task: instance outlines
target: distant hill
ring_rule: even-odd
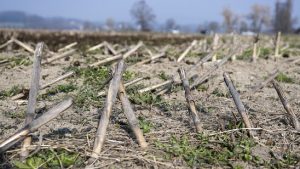
[[[44,29],[70,29],[81,30],[86,28],[91,29],[95,29],[100,26],[94,23],[80,20],[76,19],[68,19],[59,17],[47,18],[36,15],[28,14],[24,12],[18,11],[3,11],[5,12],[0,12],[0,27],[3,28],[23,28]]]

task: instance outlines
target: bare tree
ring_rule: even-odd
[[[174,19],[170,18],[171,19],[166,20],[165,26],[165,30],[167,31],[171,31],[175,29],[178,29],[179,27],[176,23]]]
[[[215,21],[211,21],[213,22],[209,22],[207,28],[208,30],[215,33],[215,32],[219,31],[220,27],[219,23]]]
[[[108,30],[110,30],[110,31],[115,29],[115,22],[113,18],[107,18],[106,23],[105,23]]]
[[[248,19],[249,19],[251,23],[251,27],[252,31],[259,33],[263,27],[267,27],[270,26],[271,20],[270,10],[268,6],[258,5],[260,4],[254,4],[251,9],[251,11],[249,15],[248,14]]]
[[[133,5],[133,6],[131,10],[131,14],[134,19],[135,19],[138,26],[140,26],[141,30],[144,31],[151,31],[151,25],[154,21],[155,20],[155,16],[151,7],[149,7],[145,0],[141,0],[137,2]]]
[[[236,25],[238,21],[238,17],[234,14],[230,8],[224,8],[222,12],[222,15],[224,19],[224,24],[223,22],[226,32],[228,33],[233,32]]]
[[[293,28],[294,20],[292,17],[292,11],[293,5],[292,0],[286,0],[286,2],[277,1],[276,4],[275,10],[274,25],[274,31],[278,32],[279,31],[283,32],[284,33],[288,33],[292,32]]]
[[[239,31],[240,33],[245,32],[246,32],[250,29],[248,29],[248,25],[246,21],[243,19],[242,18],[239,22]]]

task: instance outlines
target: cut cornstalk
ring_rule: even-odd
[[[89,52],[96,50],[103,47],[104,45],[105,47],[105,42],[104,44],[103,42],[99,44],[92,47],[87,50]]]
[[[138,90],[139,93],[142,93],[146,92],[159,88],[173,83],[173,80],[168,80],[159,84],[148,87],[147,87],[143,89]]]
[[[241,116],[246,127],[247,128],[252,128],[252,126],[249,118],[246,112],[246,110],[240,98],[240,96],[238,92],[236,90],[230,78],[226,72],[224,72],[223,77],[224,77],[224,81],[228,88],[230,92],[235,104],[238,111]],[[251,136],[253,136],[254,132],[249,130],[250,137]]]
[[[278,75],[279,71],[277,68],[274,72],[273,70],[273,73],[270,74],[266,80],[260,83],[260,84],[253,88],[252,93],[255,93],[260,90],[273,80]]]
[[[121,83],[120,82],[119,93],[119,98],[121,101],[124,113],[128,120],[130,126],[132,130],[135,135],[138,142],[142,149],[147,147],[147,144],[142,132],[139,126],[139,122],[136,117],[130,102],[128,98],[123,84]]]
[[[197,40],[193,40],[191,44],[189,46],[179,57],[177,61],[177,62],[181,62],[184,58],[190,51],[197,43]]]
[[[25,126],[32,122],[33,118],[34,120],[35,113],[36,101],[38,93],[39,87],[40,76],[41,68],[41,64],[43,49],[43,43],[38,43],[34,54],[34,59],[32,75],[31,79],[31,83],[30,88],[28,105],[26,115],[25,122]],[[31,137],[26,137],[23,143],[23,144],[20,155],[21,156],[21,160],[24,160],[29,154],[27,147],[29,147],[31,143]]]
[[[13,39],[13,43],[14,42],[20,46],[22,47],[29,52],[33,54],[35,53],[34,49],[30,46],[16,39]]]
[[[183,88],[184,86],[186,100],[189,106],[189,110],[190,110],[194,123],[195,127],[197,132],[200,133],[203,131],[200,121],[199,115],[197,110],[196,109],[194,98],[192,97],[189,85],[189,83],[184,70],[183,68],[180,68],[178,71],[180,78],[182,82]]]
[[[281,102],[283,105],[283,106],[287,113],[292,123],[294,128],[296,129],[294,130],[300,131],[300,124],[297,118],[297,117],[293,111],[281,87],[278,82],[277,82],[274,80],[272,80],[273,87],[274,87],[279,97]]]
[[[69,108],[72,104],[72,100],[73,99],[69,98],[56,105],[39,117],[35,119],[30,123],[25,126],[17,132],[0,144],[0,153],[4,152],[18,142],[23,140],[28,134],[32,133],[37,130],[42,126],[58,116],[59,114]]]
[[[4,48],[9,45],[12,44],[13,40],[14,39],[11,39],[9,40],[5,43],[1,45],[0,44],[0,49]]]
[[[255,64],[256,63],[258,55],[257,57],[257,42],[253,44],[253,47],[252,60]]]
[[[112,106],[114,105],[117,95],[119,88],[120,83],[122,76],[124,65],[124,59],[120,60],[115,69],[115,72],[113,77],[110,83],[107,96],[106,99],[105,105],[103,110],[95,138],[93,149],[93,151],[91,155],[91,157],[88,161],[89,165],[90,164],[96,159],[97,159],[102,149],[103,144],[105,139],[106,132],[109,122],[110,114],[111,116]]]
[[[42,62],[42,64],[45,64],[50,63],[56,60],[69,56],[76,52],[76,49],[72,49],[70,50],[60,54],[58,54],[52,57],[47,59],[46,61]]]
[[[218,47],[219,39],[219,35],[218,34],[214,34],[213,40],[212,49],[214,52]],[[217,59],[217,54],[215,53],[212,57],[212,61],[216,61]]]
[[[107,47],[110,52],[114,55],[117,55],[117,53],[113,47],[107,42],[104,42],[106,47]]]
[[[58,49],[58,52],[63,52],[68,50],[69,49],[70,49],[78,44],[77,42],[74,42],[60,49]]]
[[[141,65],[152,62],[153,61],[164,56],[165,56],[165,52],[164,52],[157,54],[148,59],[142,61],[135,64],[133,65]]]
[[[275,55],[274,53],[275,57],[274,55],[275,58],[273,59],[277,59],[279,56],[280,41],[281,37],[281,32],[278,32],[276,37],[275,48]]]
[[[125,87],[127,87],[131,85],[139,82],[145,79],[145,77],[140,77],[142,78],[138,78],[124,84]],[[102,91],[98,93],[98,96],[104,96],[106,93],[106,91]]]
[[[48,87],[53,84],[58,82],[75,74],[75,72],[73,71],[69,71],[71,72],[68,72],[64,74],[49,82],[43,85],[41,85],[40,89],[44,89]]]

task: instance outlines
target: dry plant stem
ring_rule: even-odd
[[[190,45],[179,57],[177,61],[177,62],[181,62],[184,58],[190,51],[197,43],[197,40],[193,40],[193,41]]]
[[[254,43],[253,45],[253,49],[252,60],[255,64],[257,60],[257,43]]]
[[[279,71],[277,68],[273,73],[270,74],[266,80],[262,82],[258,85],[255,87],[254,88],[251,93],[255,93],[264,87],[269,83],[278,75]]]
[[[72,49],[70,50],[65,52],[54,56],[48,59],[44,62],[41,64],[45,64],[50,63],[56,60],[69,56],[76,52],[76,49]]]
[[[191,89],[195,89],[198,85],[200,85],[205,81],[210,78],[213,73],[220,68],[223,64],[227,62],[229,58],[231,58],[232,55],[227,55],[229,56],[224,57],[219,63],[215,64],[213,68],[211,69],[201,77],[200,78],[195,80],[195,82],[191,85]]]
[[[150,62],[162,57],[165,56],[165,52],[164,52],[157,54],[148,59],[145,60],[137,63],[133,65],[142,65],[147,63],[151,63]]]
[[[104,42],[106,47],[107,47],[110,52],[114,55],[117,55],[117,53],[113,47],[107,42]]]
[[[5,43],[1,45],[0,44],[0,49],[4,48],[12,43],[14,41],[11,39],[9,40]]]
[[[128,57],[138,49],[142,46],[143,46],[143,42],[138,42],[138,44],[123,55],[123,59],[126,59]]]
[[[102,60],[90,65],[92,67],[104,65],[111,62],[122,59],[122,58],[125,59],[131,55],[133,53],[140,47],[144,44],[141,42],[140,41],[137,45],[123,55],[120,54],[120,55],[113,56],[109,58],[107,58],[103,60]]]
[[[172,84],[173,82],[173,80],[168,80],[159,84],[148,87],[147,87],[143,89],[138,90],[139,93],[142,93],[150,91],[166,85]]]
[[[201,133],[203,130],[201,126],[201,125],[198,112],[197,112],[194,99],[191,94],[191,93],[188,80],[186,76],[185,72],[183,68],[180,68],[178,71],[180,78],[182,82],[183,88],[184,86],[186,100],[189,106],[189,109],[192,115],[192,116],[196,130],[199,133]]]
[[[120,53],[119,55],[113,56],[99,61],[90,65],[92,67],[101,66],[111,62],[114,61],[121,59],[123,57]]]
[[[138,78],[124,84],[125,88],[126,87],[139,82],[145,79],[145,77],[140,77],[142,78]],[[98,95],[99,96],[104,96],[106,93],[106,91],[101,91],[103,92],[99,92]]]
[[[72,71],[70,72],[69,72],[49,82],[48,83],[41,86],[40,85],[40,90],[44,89],[48,87],[53,84],[58,82],[75,74],[76,73]],[[11,97],[10,100],[17,100],[25,96],[23,93],[20,93],[16,95]]]
[[[252,128],[250,120],[246,112],[246,110],[242,102],[241,101],[239,93],[236,90],[234,86],[227,73],[225,71],[223,75],[224,79],[224,80],[228,88],[230,93],[231,93],[233,99],[238,111],[241,116],[246,127],[247,128]],[[250,136],[253,136],[254,133],[251,131],[249,131]]]
[[[58,49],[58,52],[63,52],[77,45],[79,43],[76,42],[74,42],[60,49]]]
[[[137,119],[133,110],[130,102],[125,91],[125,89],[122,83],[120,83],[119,92],[119,98],[121,101],[123,108],[125,114],[127,118],[129,123],[132,130],[135,135],[138,142],[142,149],[147,147],[147,144],[142,132],[139,126],[139,122]]]
[[[213,51],[217,49],[219,41],[219,35],[218,34],[214,34],[213,42],[212,46],[213,44],[212,49]],[[212,57],[212,61],[216,61],[217,59],[217,57],[216,52]]]
[[[281,32],[278,32],[276,37],[275,50],[275,58],[273,59],[277,59],[279,56],[279,52],[280,42],[281,36]]]
[[[33,49],[28,45],[16,39],[13,39],[13,41],[17,44],[22,47],[29,52],[33,54],[35,52],[34,49]]]
[[[101,151],[105,138],[106,131],[109,123],[109,120],[112,109],[113,104],[114,105],[117,95],[123,71],[124,65],[124,59],[120,60],[117,66],[116,67],[115,72],[113,78],[110,83],[108,92],[105,104],[105,106],[101,115],[101,117],[97,131],[93,148],[93,151],[89,160],[89,165],[93,160],[98,158],[98,156]]]
[[[87,50],[88,52],[93,51],[102,47],[106,44],[103,43],[101,43],[92,47]]]
[[[25,138],[24,137],[33,132],[37,130],[42,126],[58,116],[59,114],[69,108],[72,104],[72,98],[69,98],[56,105],[50,109],[42,115],[25,126],[13,135],[0,144],[0,153],[3,152],[12,146],[19,141],[20,141]]]
[[[40,76],[41,68],[41,64],[43,49],[43,43],[38,43],[35,51],[34,56],[33,70],[31,79],[31,83],[30,88],[28,105],[26,115],[25,122],[25,126],[32,122],[33,118],[34,120],[35,113],[36,101],[38,93],[39,87]],[[21,160],[24,160],[29,154],[27,147],[29,147],[31,143],[31,137],[27,137],[26,139],[25,137],[20,155],[21,156]]]
[[[49,82],[41,86],[40,85],[40,89],[44,89],[48,87],[53,84],[58,82],[75,74],[75,72],[73,71],[69,72],[68,72],[64,74]]]
[[[274,80],[272,80],[273,87],[274,87],[280,99],[282,104],[283,104],[284,108],[289,116],[289,117],[291,120],[294,128],[298,131],[300,131],[300,124],[297,118],[297,116],[296,116],[287,100],[285,95],[281,87],[278,82],[277,82]]]

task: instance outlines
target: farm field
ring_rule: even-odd
[[[21,33],[11,40],[13,33],[4,36],[2,31],[0,47],[8,41],[0,50],[0,145],[24,126],[26,115],[33,68],[35,48],[40,40],[45,41],[41,56],[40,80],[35,109],[35,118],[39,118],[52,107],[68,98],[72,98],[72,105],[53,119],[30,134],[32,139],[29,156],[25,161],[20,161],[21,142],[16,143],[1,155],[0,168],[83,168],[87,166],[98,168],[270,168],[296,168],[300,166],[300,130],[295,121],[300,120],[300,35],[282,35],[280,41],[276,41],[275,35],[261,35],[258,41],[252,36],[232,35],[181,36],[167,36],[151,34],[118,36],[110,35],[104,38],[98,35],[89,41],[84,35],[77,34],[72,38],[62,38],[55,43],[54,32],[44,33],[30,41],[31,33]],[[147,144],[144,148],[140,146],[124,112],[125,108],[120,90],[114,102],[106,95],[108,90],[113,93],[118,91],[119,85],[112,90],[114,84],[123,83],[138,123],[134,125],[139,127]],[[103,118],[108,102],[113,104],[102,148],[96,159],[92,159],[94,142],[99,122]],[[224,77],[231,81],[243,105],[240,113],[238,109]],[[178,71],[181,67],[185,70],[190,89],[190,96],[187,96]],[[288,113],[284,107],[275,86],[280,88],[288,105]],[[201,127],[196,130],[193,113],[196,113]],[[67,73],[68,77],[49,85],[49,83]],[[243,112],[250,120],[249,127],[242,117]],[[118,72],[122,74],[120,81],[117,77]],[[296,118],[291,118],[291,111]],[[277,45],[278,55],[275,51]],[[125,65],[122,69],[123,59]]]

